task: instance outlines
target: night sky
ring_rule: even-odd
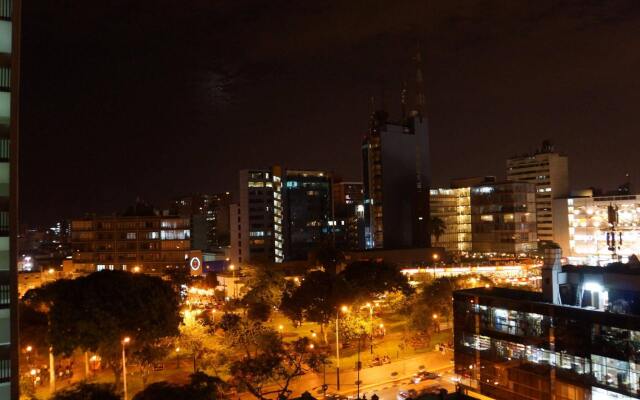
[[[627,170],[638,188],[640,132],[640,1],[600,1],[346,0],[342,1],[218,0],[45,1],[24,0],[23,17],[21,120],[21,222],[35,225],[94,212],[105,213],[122,210],[139,196],[158,205],[176,195],[194,192],[237,191],[237,169],[281,164],[289,167],[332,170],[348,179],[360,179],[360,141],[367,128],[371,95],[395,117],[400,114],[399,95],[403,80],[411,90],[415,74],[412,60],[418,41],[422,47],[435,186],[448,184],[450,178],[489,174],[504,177],[505,157],[533,150],[546,137],[570,157],[572,188],[595,186],[611,189],[623,182]]]

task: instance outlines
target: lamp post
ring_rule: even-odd
[[[123,396],[124,400],[128,400],[127,386],[127,382],[126,361],[126,353],[125,349],[126,345],[130,343],[130,339],[129,337],[125,337],[122,341],[122,359],[123,381],[123,391],[124,395]]]
[[[31,345],[27,346],[25,350],[26,350],[26,354],[27,364],[30,365],[30,356],[33,349]]]
[[[175,352],[176,352],[177,368],[178,370],[180,367],[180,347],[176,347]]]
[[[369,309],[370,317],[370,353],[372,356],[373,352],[373,305],[370,303],[366,303],[366,305]]]
[[[432,316],[433,319],[435,324],[436,330],[437,333],[438,331],[439,333],[440,329],[438,318],[438,314],[434,313]]]
[[[236,289],[235,270],[235,265],[230,263],[229,268],[232,272],[233,290],[233,297],[235,300],[236,296]]]
[[[339,341],[339,319],[340,311],[344,313],[348,312],[347,306],[342,306],[340,309],[336,311],[336,384],[337,390],[340,390],[340,357],[339,348],[340,350]]]

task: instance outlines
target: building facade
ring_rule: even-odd
[[[19,373],[18,362],[19,358],[18,319],[17,240],[18,234],[18,160],[18,115],[20,79],[19,75],[20,43],[20,0],[0,0],[0,398],[17,400],[19,393]]]
[[[455,371],[461,377],[460,384],[466,390],[501,400],[607,400],[612,399],[627,400],[640,398],[640,266],[620,265],[605,268],[560,266],[560,250],[549,250],[553,255],[546,255],[543,270],[543,293],[500,288],[478,288],[454,292],[454,321]]]
[[[155,273],[162,274],[168,270],[186,267],[191,256],[190,237],[190,218],[159,216],[120,216],[118,217],[97,217],[74,220],[71,223],[71,232],[74,264],[79,269],[94,271],[109,269],[127,270],[133,272]]]
[[[491,253],[515,255],[529,253],[537,249],[536,222],[536,206],[535,185],[525,182],[499,182],[481,186],[471,187],[470,192],[472,238],[472,252],[477,253]]]
[[[434,189],[430,190],[430,210],[432,218],[439,218],[444,222],[445,228],[445,232],[438,237],[432,237],[433,246],[444,247],[446,251],[454,253],[470,253],[472,249],[471,201],[471,187],[465,187],[453,189]]]
[[[611,262],[621,260],[626,262],[632,254],[640,255],[640,195],[624,195],[618,196],[578,197],[554,200],[554,238],[572,263],[586,263],[592,265],[605,265]],[[619,257],[614,260],[614,253],[611,248],[612,244],[611,233],[615,231],[615,255]],[[609,218],[610,210],[614,212],[615,220],[615,227],[611,224]]]
[[[332,183],[333,199],[333,222],[331,228],[335,247],[344,250],[356,250],[365,248],[364,229],[363,183],[361,182],[347,182],[334,180]]]
[[[231,219],[235,225],[232,230],[231,241],[231,249],[232,261],[238,263],[279,263],[284,261],[282,188],[282,168],[278,166],[264,169],[248,169],[239,171],[239,203],[230,207]]]
[[[321,243],[329,237],[333,224],[333,212],[331,175],[325,171],[293,170],[287,169],[284,174],[282,194],[284,246],[284,261],[306,260],[310,251],[314,250]]]
[[[224,246],[229,246],[230,242],[230,216],[231,192],[224,192],[223,193],[205,194],[196,194],[177,198],[172,202],[171,209],[172,213],[180,216],[192,218],[192,226],[194,231],[192,237],[194,242],[192,247],[205,251],[211,251]],[[196,227],[201,228],[202,232],[195,233]]]
[[[516,181],[525,181],[535,184],[536,190],[536,213],[537,235],[539,240],[554,241],[553,226],[553,199],[567,197],[569,193],[568,157],[555,151],[551,142],[544,141],[541,149],[532,154],[509,158],[506,163],[507,167],[507,180]]]
[[[362,145],[365,225],[366,248],[388,248],[430,247],[430,238],[428,232],[429,207],[430,171],[429,140],[426,119],[419,113],[401,123],[390,123],[386,112],[378,111],[373,115],[371,128]]]

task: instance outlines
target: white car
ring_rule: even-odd
[[[406,400],[411,398],[412,399],[416,398],[417,394],[417,393],[414,389],[404,390],[406,389],[401,389],[400,391],[399,389],[397,396],[397,400]]]

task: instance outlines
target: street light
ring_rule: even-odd
[[[130,343],[130,337],[125,337],[122,341],[122,362],[123,378],[124,400],[128,400],[127,385],[126,361],[126,357],[125,346]]]
[[[176,352],[177,364],[177,369],[181,368],[180,367],[180,347],[176,347],[175,352]]]
[[[340,311],[345,314],[348,312],[348,307],[344,304],[339,311],[336,311],[336,376],[337,390],[340,390],[340,357],[339,348],[340,350],[339,341],[339,319]]]
[[[366,305],[369,309],[370,315],[370,353],[372,356],[373,352],[373,308],[372,304],[368,302]]]
[[[30,355],[33,349],[31,345],[28,345],[25,350],[26,350],[26,353],[27,363],[30,364]]]
[[[236,289],[235,270],[235,265],[230,263],[229,268],[232,272],[233,288],[233,297],[235,300],[236,296]]]

